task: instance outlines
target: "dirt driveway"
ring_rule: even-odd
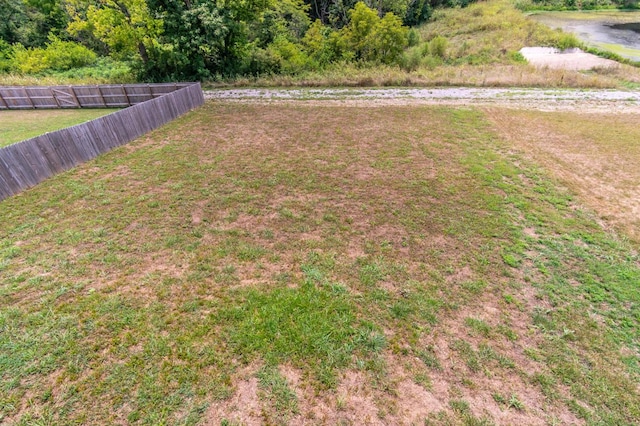
[[[453,88],[381,88],[367,89],[349,88],[343,89],[339,88],[321,89],[313,88],[291,89],[229,89],[205,91],[205,99],[245,102],[281,102],[285,101],[335,103],[358,106],[411,105],[429,104],[448,105],[497,106],[545,111],[610,112],[629,113],[640,113],[640,91],[571,89],[482,88],[451,87]]]

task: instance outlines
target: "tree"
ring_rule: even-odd
[[[10,44],[20,43],[28,47],[33,46],[41,46],[47,41],[48,30],[44,27],[45,16],[35,8],[29,6],[21,0],[0,0],[0,38]]]
[[[403,26],[400,18],[389,12],[381,19],[370,36],[374,60],[387,64],[393,63],[397,61],[408,44],[408,28]]]
[[[396,61],[408,43],[408,28],[403,26],[401,20],[391,12],[387,13],[381,20],[376,12],[363,2],[358,2],[353,9],[349,11],[350,19],[349,25],[343,29],[343,35],[354,53],[357,60],[376,62],[388,64]]]
[[[156,48],[158,38],[162,33],[163,23],[161,19],[154,18],[151,14],[145,0],[100,0],[96,2],[89,0],[75,0],[69,3],[69,10],[72,20],[67,28],[71,34],[76,35],[84,31],[89,32],[108,46],[110,54],[117,59],[126,59],[137,58],[144,66],[149,60],[149,50]]]

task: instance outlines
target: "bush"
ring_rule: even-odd
[[[93,51],[78,43],[70,41],[63,41],[53,35],[45,49],[45,57],[50,69],[61,71],[92,65],[96,62],[97,56]]]
[[[295,74],[310,68],[314,68],[313,64],[308,55],[302,50],[302,46],[292,42],[283,37],[278,37],[267,47],[267,51],[275,57],[280,58],[280,69],[282,73],[289,74]]]
[[[316,20],[309,28],[302,40],[303,49],[307,54],[319,67],[323,67],[333,62],[343,59],[347,50],[346,41],[341,37],[339,33],[333,30],[329,27],[322,24],[321,20]]]
[[[23,74],[37,74],[48,70],[59,71],[65,71],[90,65],[95,63],[97,58],[96,54],[87,48],[77,43],[68,41],[63,41],[55,37],[51,37],[49,42],[45,48],[32,48],[28,49],[23,46],[18,44],[13,46],[11,57],[12,68]]]
[[[12,68],[23,74],[34,74],[39,73],[49,68],[44,48],[34,48],[28,49],[19,43],[13,46],[11,62],[12,62]]]
[[[281,64],[281,59],[274,51],[255,47],[250,50],[248,55],[244,58],[244,62],[242,68],[243,74],[256,76],[276,74],[280,72]]]
[[[0,39],[0,73],[12,71],[11,70],[13,66],[11,59],[13,50],[11,46],[4,40]]]
[[[421,39],[420,34],[416,29],[410,29],[407,34],[407,43],[408,47],[412,47],[416,46],[420,43]]]
[[[430,3],[428,0],[413,0],[409,5],[406,13],[404,19],[404,25],[415,26],[427,21],[431,15],[432,11]]]
[[[422,62],[423,56],[421,47],[418,46],[411,48],[404,52],[400,61],[400,65],[404,70],[409,72],[414,71],[419,68]]]
[[[390,12],[381,19],[374,10],[369,8],[362,2],[358,2],[354,8],[349,11],[350,17],[349,25],[343,29],[342,36],[350,48],[354,52],[355,58],[367,62],[376,62],[386,64],[390,64],[398,61],[408,44],[408,28],[402,25],[402,21],[397,16]]]
[[[581,46],[581,42],[577,38],[577,37],[572,34],[568,33],[561,33],[555,41],[554,46],[561,50],[579,47]]]
[[[108,57],[103,57],[98,59],[95,63],[90,66],[75,68],[65,71],[50,72],[46,74],[67,79],[82,80],[89,80],[101,82],[118,83],[132,83],[136,80],[130,66],[123,62],[116,61]]]
[[[428,46],[428,50],[430,55],[444,59],[446,55],[446,51],[448,42],[446,38],[438,35],[429,42]]]

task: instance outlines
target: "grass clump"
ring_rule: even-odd
[[[355,316],[353,303],[347,294],[335,293],[330,286],[317,287],[314,282],[306,282],[298,288],[280,288],[269,291],[249,291],[233,309],[221,313],[224,323],[228,324],[229,341],[231,346],[238,355],[249,359],[258,356],[269,365],[277,365],[286,361],[299,368],[310,369],[322,386],[334,387],[336,383],[336,371],[350,364],[353,356],[359,353],[363,354],[370,350],[378,351],[384,347],[384,342],[377,342],[376,331],[359,324]]]

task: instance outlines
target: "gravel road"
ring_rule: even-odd
[[[478,88],[455,87],[455,88],[332,88],[327,89],[309,88],[283,89],[226,89],[205,91],[205,99],[247,102],[267,102],[300,101],[313,102],[317,101],[361,105],[435,104],[468,105],[486,105],[545,110],[573,110],[583,112],[617,112],[640,113],[640,90],[565,89]]]

